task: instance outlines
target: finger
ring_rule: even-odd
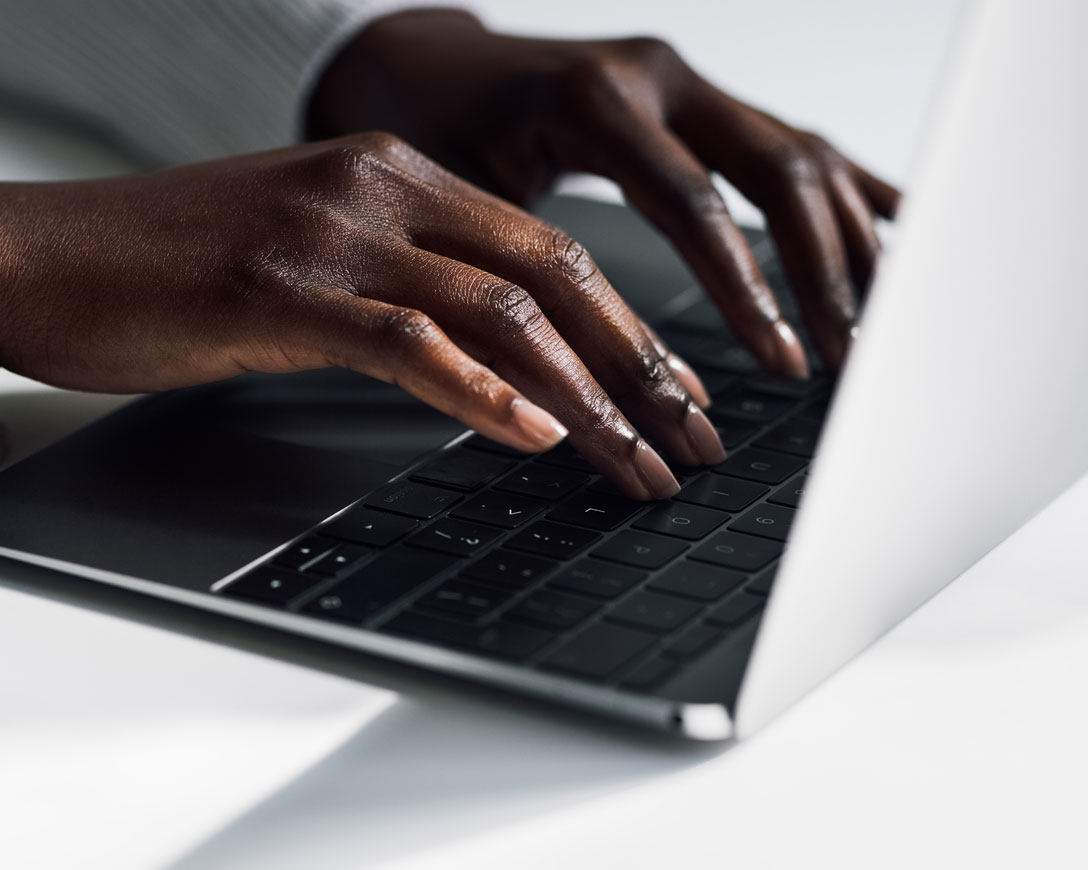
[[[391,280],[371,291],[379,298],[384,294],[414,308],[426,307],[428,314],[464,350],[555,417],[569,430],[571,443],[625,493],[639,499],[666,498],[680,489],[671,471],[619,409],[576,354],[569,347],[527,291],[508,280],[450,258],[412,247],[397,254],[398,268],[385,270]]]
[[[768,369],[787,376],[807,377],[808,369],[801,344],[791,327],[782,318],[777,302],[760,271],[743,236],[730,217],[721,196],[714,187],[707,169],[673,133],[651,114],[632,109],[615,118],[601,131],[599,144],[609,161],[585,167],[608,176],[619,184],[628,200],[669,238],[717,304],[741,340]]]
[[[898,189],[875,176],[863,168],[852,162],[848,162],[851,173],[868,199],[874,212],[884,218],[890,220],[894,218],[900,204],[902,196]]]
[[[435,206],[429,228],[415,231],[417,242],[438,253],[472,264],[526,289],[552,325],[630,421],[679,461],[688,465],[715,464],[725,459],[724,450],[714,428],[668,362],[668,354],[660,352],[643,328],[643,324],[604,277],[586,250],[563,232],[523,212],[496,211],[484,203],[467,203],[460,199]],[[444,213],[445,208],[454,208],[462,221]],[[457,229],[467,223],[472,229],[467,233]]]
[[[851,272],[857,291],[863,295],[870,285],[881,247],[874,225],[875,217],[867,199],[861,192],[849,171],[840,161],[826,168],[826,184],[845,244]]]
[[[685,114],[676,120],[699,156],[713,169],[718,170],[763,212],[806,322],[823,359],[831,368],[839,368],[851,340],[856,308],[845,244],[836,209],[832,202],[822,162],[813,149],[806,145],[802,136],[775,119],[737,103],[701,79],[693,79],[693,97],[685,105]]]
[[[291,324],[292,340],[304,354],[319,358],[326,364],[345,367],[397,385],[423,401],[490,438],[525,452],[538,452],[552,448],[567,435],[567,430],[549,413],[533,403],[503,379],[458,348],[431,319],[419,311],[371,300],[362,300],[342,290],[326,290],[309,298],[306,309],[286,319]]]
[[[769,185],[749,190],[746,194],[763,210],[787,275],[796,293],[803,317],[823,360],[832,370],[840,367],[850,343],[857,313],[856,297],[850,276],[844,244],[834,208],[830,201],[818,168],[798,168],[804,164],[791,162],[791,168],[772,171]]]
[[[704,383],[687,361],[673,352],[654,329],[647,323],[640,318],[640,322],[644,331],[653,343],[659,354],[663,356],[676,377],[683,383],[695,402],[703,409],[710,407],[712,400]]]

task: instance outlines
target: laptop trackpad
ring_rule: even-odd
[[[212,582],[296,535],[388,479],[416,456],[436,448],[464,428],[388,385],[340,369],[283,376],[249,375],[217,384],[155,396],[137,402],[11,468],[0,476],[0,546],[101,569],[205,591]]]

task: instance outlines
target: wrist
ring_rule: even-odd
[[[335,55],[317,79],[305,111],[305,137],[309,141],[333,138],[374,128],[372,107],[379,104],[393,83],[385,80],[382,71],[390,65],[387,59],[390,53],[402,52],[413,28],[420,25],[444,27],[470,27],[478,31],[484,27],[476,16],[466,10],[454,8],[425,8],[401,11],[382,16],[370,22]]]

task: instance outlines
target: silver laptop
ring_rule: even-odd
[[[766,378],[731,338],[676,258],[635,217],[617,207],[555,198],[544,213],[586,243],[614,282],[702,372],[716,397],[713,415],[731,455],[716,469],[678,469],[684,490],[669,502],[650,505],[624,500],[571,449],[526,457],[457,427],[398,392],[343,371],[245,378],[143,399],[0,474],[0,554],[231,617],[604,714],[692,739],[714,740],[747,736],[834,671],[1000,542],[1088,469],[1088,340],[1088,281],[1081,251],[1088,227],[1081,200],[1088,191],[1088,129],[1081,107],[1088,92],[1088,59],[1081,47],[1088,9],[1075,2],[1017,3],[978,3],[967,17],[909,191],[893,251],[880,268],[849,363],[837,384],[822,376],[803,386]],[[773,282],[781,283],[770,244],[755,231],[750,238]]]

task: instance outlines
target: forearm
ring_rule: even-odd
[[[48,249],[55,246],[57,232],[43,218],[41,207],[50,189],[57,188],[54,184],[9,183],[0,185],[0,368],[20,371],[32,345],[44,338],[35,322],[44,322],[53,304],[37,281],[45,263],[60,269],[59,258]]]

